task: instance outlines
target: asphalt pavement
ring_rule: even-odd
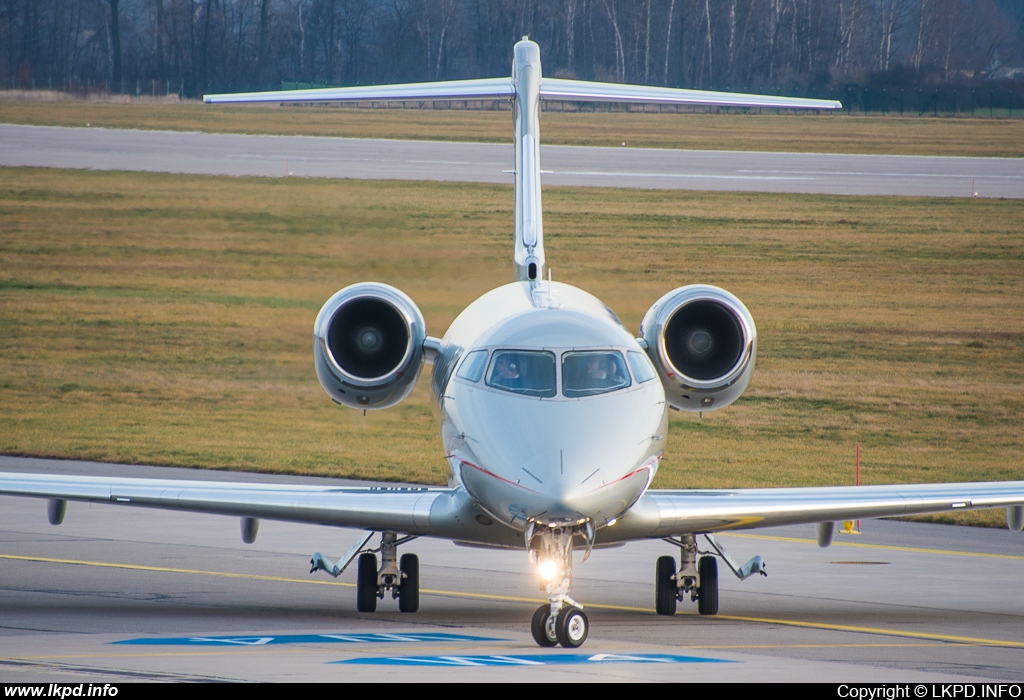
[[[31,126],[0,124],[0,165],[162,172],[189,174],[273,177],[302,177],[512,183],[513,152],[510,144],[491,144],[285,136],[263,136]],[[896,195],[955,197],[1024,198],[1024,159],[720,151],[542,146],[541,159],[544,185],[856,195]]]
[[[0,682],[121,682],[137,680],[346,681],[746,681],[899,682],[1024,681],[1024,600],[1018,586],[1024,569],[1024,535],[1007,531],[887,521],[864,521],[861,535],[839,535],[829,550],[816,546],[813,526],[778,528],[719,537],[734,560],[763,555],[769,575],[740,582],[722,568],[720,615],[700,618],[693,604],[682,604],[674,618],[653,614],[655,557],[678,552],[657,540],[597,551],[585,563],[576,562],[574,595],[591,618],[590,637],[580,650],[538,649],[529,633],[529,620],[542,598],[526,553],[462,548],[447,542],[418,539],[401,548],[420,555],[422,596],[418,614],[400,614],[395,600],[380,601],[376,614],[355,612],[354,570],[337,578],[307,572],[314,549],[336,558],[357,538],[355,531],[264,521],[255,545],[242,544],[237,519],[120,506],[70,503],[62,526],[48,524],[45,500],[0,497]],[[0,470],[272,482],[318,481],[294,477],[0,457]]]

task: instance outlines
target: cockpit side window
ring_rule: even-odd
[[[511,350],[496,350],[493,355],[486,382],[487,385],[498,389],[535,397],[553,397],[556,393],[556,382],[555,359],[553,353],[547,352]]]
[[[487,350],[478,350],[468,354],[457,372],[457,376],[462,379],[472,382],[478,382],[483,376],[486,366]]]
[[[614,351],[587,351],[583,352],[567,352],[562,357],[562,372],[563,394],[568,398],[577,398],[606,393],[630,386],[631,382],[621,353]]]
[[[657,376],[650,360],[647,356],[639,352],[631,351],[627,353],[628,360],[634,376],[638,383],[644,383],[653,379]]]

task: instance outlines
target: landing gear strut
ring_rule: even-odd
[[[548,596],[550,602],[536,609],[531,622],[531,632],[537,644],[543,647],[562,646],[566,648],[577,648],[585,642],[589,632],[589,621],[580,604],[568,596],[572,580],[572,540],[575,533],[573,527],[542,527],[538,533],[531,525],[526,534],[526,542],[530,552],[531,560],[537,564],[541,578],[541,588]],[[588,548],[592,543],[592,530],[587,528],[582,531],[587,540]]]
[[[369,532],[353,545],[343,560],[334,565],[319,552],[313,554],[310,573],[321,569],[334,577],[339,576],[351,562],[358,557],[356,592],[356,607],[359,612],[375,612],[378,600],[385,597],[386,592],[390,590],[392,597],[398,599],[400,612],[417,612],[419,605],[419,561],[417,555],[409,553],[402,555],[400,563],[397,556],[397,546],[416,538],[412,536],[399,539],[395,532],[382,532],[380,548],[369,550],[364,549],[374,532]],[[382,557],[378,568],[377,551]]]
[[[711,534],[704,535],[714,551],[704,552],[698,550],[695,535],[687,534],[676,540],[665,538],[667,542],[680,547],[680,566],[677,571],[675,559],[670,556],[659,557],[656,563],[655,584],[655,610],[660,615],[675,615],[677,601],[683,601],[688,594],[691,601],[696,601],[699,614],[709,616],[716,615],[719,610],[719,589],[717,556],[721,558],[737,577],[743,580],[756,573],[767,576],[764,563],[759,556],[753,558],[741,567],[737,567]]]

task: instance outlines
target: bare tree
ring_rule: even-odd
[[[118,86],[123,85],[122,59],[120,29],[120,0],[106,0],[109,6],[109,35],[111,59],[111,73],[110,78],[113,86]]]
[[[619,26],[618,16],[614,2],[610,4],[608,0],[601,0],[613,31],[614,39],[615,75],[618,82],[623,82],[625,78],[626,65],[625,64],[625,55],[622,36]]]
[[[10,84],[99,82],[119,91],[122,84],[166,82],[192,96],[210,88],[248,90],[274,87],[282,77],[336,85],[505,75],[512,43],[525,33],[541,43],[547,75],[743,90],[833,90],[847,82],[892,81],[901,68],[914,68],[897,79],[964,79],[990,67],[1024,63],[1024,0],[0,0],[0,75]]]
[[[666,37],[664,57],[664,67],[662,81],[663,84],[668,84],[669,63],[671,52],[672,38],[676,0],[670,0],[668,14],[666,24]]]
[[[883,71],[889,71],[893,47],[893,37],[900,24],[904,20],[907,4],[906,0],[879,0],[879,43],[876,64],[877,69]]]

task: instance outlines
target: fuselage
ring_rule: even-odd
[[[615,315],[593,295],[560,283],[522,281],[499,287],[474,302],[456,319],[444,337],[435,363],[433,389],[442,411],[442,436],[454,483],[462,486],[492,517],[519,530],[531,523],[553,526],[591,525],[596,529],[612,523],[641,497],[659,467],[667,425],[665,393],[650,360]]]

